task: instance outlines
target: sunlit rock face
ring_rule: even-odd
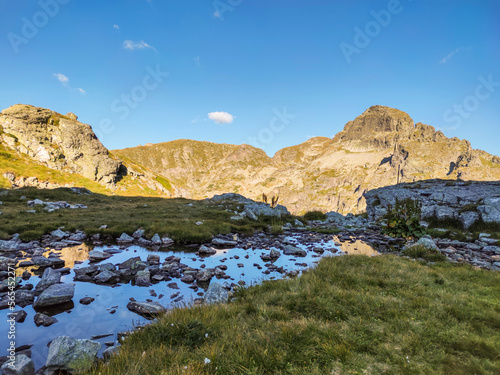
[[[187,140],[181,140],[113,151],[118,156],[130,159],[169,179],[188,197],[203,198],[230,192],[238,193],[259,201],[264,193],[269,197],[279,196],[279,203],[285,205],[293,214],[314,210],[360,213],[366,209],[365,192],[372,189],[404,182],[411,182],[434,178],[474,180],[500,180],[500,158],[479,150],[473,150],[468,141],[448,137],[431,126],[414,122],[408,114],[397,109],[378,105],[371,107],[344,127],[334,138],[316,137],[298,145],[281,149],[271,158],[260,149],[246,145],[233,145]]]

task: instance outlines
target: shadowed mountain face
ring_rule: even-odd
[[[36,177],[37,168],[17,168],[20,163],[32,162],[45,167],[67,173],[75,173],[102,184],[121,194],[180,196],[199,199],[233,191],[258,201],[264,192],[267,196],[279,195],[281,203],[294,213],[316,210],[360,213],[367,206],[363,195],[365,191],[402,182],[410,182],[427,179],[500,180],[500,158],[479,150],[472,150],[469,141],[446,137],[431,126],[413,122],[409,115],[396,109],[382,106],[373,106],[345,126],[334,138],[316,137],[298,145],[281,149],[271,159],[263,150],[247,145],[234,145],[184,140],[153,144],[109,152],[99,141],[89,125],[81,124],[73,114],[62,115],[45,109],[16,104],[0,113],[0,172],[15,172],[16,176]],[[17,156],[12,159],[13,151],[22,161],[16,164]],[[3,163],[1,157],[12,157]]]
[[[302,144],[280,150],[271,159],[262,150],[246,145],[240,146],[183,140],[112,151],[119,156],[128,158],[167,178],[187,196],[195,198],[203,198],[227,192],[236,192],[257,200],[263,194],[280,196],[280,202],[296,214],[315,209],[355,213],[364,211],[366,204],[362,194],[368,190],[401,182],[410,182],[433,178],[475,180],[500,180],[500,158],[479,150],[472,150],[469,141],[448,138],[431,126],[413,122],[409,115],[396,109],[374,105],[353,121],[348,122],[343,130],[332,139],[321,137],[313,138]]]

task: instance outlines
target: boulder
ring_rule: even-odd
[[[13,363],[9,361],[5,362],[0,369],[1,374],[6,375],[35,375],[35,370],[34,363],[29,357],[24,354],[17,354]]]
[[[36,313],[34,317],[34,321],[37,327],[43,325],[41,326],[47,327],[59,321],[55,318],[42,313]]]
[[[219,238],[217,237],[212,239],[211,243],[216,246],[221,247],[233,247],[237,245],[237,241],[224,239],[225,238]]]
[[[88,253],[89,257],[89,262],[97,262],[110,258],[112,255],[106,252],[98,250],[93,250]]]
[[[76,339],[66,336],[59,336],[50,343],[46,366],[47,370],[52,371],[60,370],[75,373],[88,370],[93,364],[101,347],[100,343],[95,341],[84,339]]]
[[[209,286],[204,298],[205,303],[210,304],[224,303],[228,301],[229,295],[228,291],[224,288],[222,286],[220,283],[212,281]]]
[[[94,301],[95,301],[95,298],[91,297],[83,297],[79,302],[84,305],[88,305]]]
[[[133,237],[128,235],[129,234],[123,233],[122,233],[120,237],[115,240],[119,243],[132,243],[134,239]]]
[[[65,232],[60,229],[58,229],[56,230],[51,232],[51,239],[54,240],[59,241],[68,236],[69,234]]]
[[[211,271],[208,269],[204,269],[197,272],[196,277],[197,282],[205,283],[210,281],[212,277]]]
[[[26,317],[27,317],[27,313],[23,310],[18,310],[20,311],[13,312],[8,314],[9,318],[9,319],[13,319],[18,323],[22,323],[24,322]]]
[[[246,216],[250,219],[254,221],[258,221],[258,217],[250,208],[246,207],[245,206],[244,212]]]
[[[292,255],[301,257],[305,257],[307,254],[308,253],[304,250],[291,245],[285,245],[284,248],[284,254],[287,255]]]
[[[479,213],[471,211],[465,211],[460,214],[459,219],[463,226],[465,230],[467,230],[480,218]]]
[[[157,302],[146,302],[132,301],[127,304],[127,308],[131,311],[144,316],[155,316],[160,314],[166,312],[166,308]]]
[[[162,239],[161,237],[162,246],[169,246],[173,244],[174,242],[171,238],[167,237],[163,237]]]
[[[135,285],[137,286],[141,286],[145,287],[149,286],[151,282],[150,279],[150,274],[149,270],[145,269],[137,272],[135,279]]]
[[[276,249],[272,248],[270,251],[269,256],[271,259],[276,259],[280,257],[281,255],[281,253]]]
[[[116,274],[108,270],[103,270],[98,274],[94,277],[94,281],[99,284],[116,284],[119,280],[119,276]]]
[[[145,233],[145,230],[141,229],[137,229],[132,235],[133,238],[137,239],[143,237]]]
[[[58,284],[52,285],[45,289],[32,306],[35,308],[39,308],[43,307],[56,305],[65,303],[71,301],[74,295],[75,284],[71,283],[72,284]]]
[[[216,254],[217,251],[214,249],[210,247],[205,245],[201,245],[198,251],[200,255],[211,255]]]
[[[46,268],[42,275],[42,276],[39,282],[36,286],[35,288],[35,292],[40,293],[42,292],[50,286],[61,282],[61,273],[52,269],[53,268]]]
[[[156,233],[151,239],[151,240],[153,244],[158,246],[162,244],[162,240],[158,234]]]

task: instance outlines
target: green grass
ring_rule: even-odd
[[[319,211],[310,211],[303,215],[304,219],[308,221],[313,220],[324,220],[326,219],[326,215],[323,212]]]
[[[402,251],[402,255],[403,254],[416,259],[421,258],[425,260],[433,262],[440,261],[446,261],[446,256],[437,250],[433,249],[420,245],[416,245],[408,248]]]
[[[308,228],[310,231],[319,233],[324,234],[337,234],[343,231],[337,228]]]
[[[68,231],[82,230],[89,234],[99,233],[116,237],[124,232],[131,234],[140,227],[144,228],[148,237],[157,233],[161,236],[168,236],[178,243],[200,243],[208,240],[215,235],[234,232],[238,233],[253,234],[255,230],[267,230],[267,224],[264,220],[256,222],[246,219],[234,223],[229,219],[234,213],[226,211],[226,207],[218,207],[206,201],[197,201],[180,198],[172,199],[145,197],[110,196],[101,194],[79,195],[66,188],[47,190],[31,188],[8,190],[7,194],[0,197],[2,201],[0,220],[0,238],[6,238],[15,233],[19,233],[22,239],[26,241],[39,239],[42,235],[63,226]],[[42,210],[40,206],[36,207],[36,213],[32,214],[25,213],[33,208],[27,206],[27,201],[35,198],[52,201],[63,200],[73,204],[86,204],[88,209],[62,209],[49,213]],[[227,207],[234,211],[235,207],[229,203]],[[102,225],[107,225],[107,229],[98,229]],[[26,200],[20,200],[20,196],[27,196]],[[203,225],[196,225],[196,221],[202,221]],[[187,206],[190,202],[194,206]]]
[[[299,278],[270,282],[238,291],[236,300],[226,305],[197,307],[171,310],[156,323],[142,328],[125,340],[119,355],[89,372],[95,374],[276,374],[490,374],[500,373],[500,273],[444,262],[428,265],[395,256],[384,255],[379,257],[347,256],[322,259],[316,269],[306,272]],[[204,364],[206,357],[211,363]]]

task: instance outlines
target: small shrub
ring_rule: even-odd
[[[425,229],[420,225],[421,207],[421,203],[417,200],[413,200],[409,198],[401,201],[396,198],[395,206],[387,205],[388,212],[385,218],[387,221],[387,226],[383,229],[383,233],[393,237],[412,238],[421,238],[425,233]]]
[[[305,220],[309,221],[316,220],[324,220],[326,219],[326,215],[320,211],[312,211],[308,212],[303,216]]]
[[[283,227],[284,226],[275,224],[271,226],[271,234],[277,235],[279,234],[283,234]]]

